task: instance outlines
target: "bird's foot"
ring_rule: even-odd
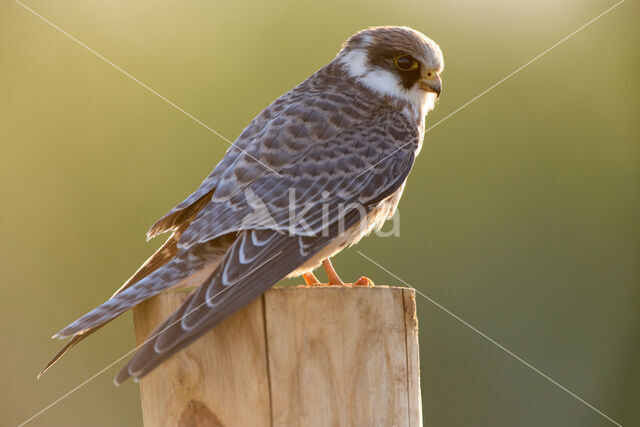
[[[316,286],[321,285],[319,281],[313,273],[309,272],[310,273],[305,273],[304,272],[303,277],[307,286]]]
[[[362,286],[371,287],[375,286],[373,281],[370,279],[364,276],[361,276],[357,281],[353,283],[353,286]]]
[[[302,274],[307,286],[311,287],[320,286],[355,286],[374,287],[374,282],[370,279],[363,276],[359,278],[355,283],[345,284],[333,267],[329,259],[325,259],[322,263],[328,277],[328,283],[320,283],[316,276],[311,272]]]
[[[345,284],[338,275],[331,263],[327,257],[322,263],[325,270],[327,274],[329,280],[328,285],[333,286],[345,286]]]

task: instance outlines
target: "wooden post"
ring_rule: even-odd
[[[275,288],[219,325],[141,380],[142,411],[145,426],[226,426],[422,426],[415,294],[411,288],[377,287],[319,287]],[[136,341],[141,344],[153,329],[182,303],[188,295],[184,290],[162,293],[134,309]]]

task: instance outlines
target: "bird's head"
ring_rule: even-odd
[[[374,92],[409,102],[424,114],[433,108],[435,100],[440,94],[442,87],[440,75],[444,66],[442,52],[436,43],[421,33],[408,27],[396,27],[386,26],[366,29],[358,32],[346,41],[336,59],[345,67],[348,74]]]

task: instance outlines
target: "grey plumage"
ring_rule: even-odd
[[[120,384],[130,376],[142,377],[173,354],[188,345],[221,321],[259,296],[274,284],[316,253],[337,236],[335,230],[326,237],[291,236],[268,230],[251,230],[243,232],[230,249],[219,269],[183,303],[183,305],[153,331],[143,346],[118,374],[115,380],[116,384]],[[353,211],[347,218],[347,224],[352,225],[359,219]],[[306,245],[306,251],[299,250]]]
[[[440,90],[439,73],[442,69],[442,55],[436,44],[414,30],[398,27],[382,27],[359,32],[346,43],[336,59],[265,108],[244,130],[219,163],[198,189],[150,228],[148,238],[169,231],[175,232],[165,246],[109,300],[72,323],[57,334],[58,338],[73,337],[54,361],[71,346],[123,312],[165,289],[191,279],[198,281],[199,287],[172,316],[159,326],[115,379],[120,383],[130,376],[141,377],[224,319],[260,295],[282,278],[308,271],[346,246],[356,242],[393,213],[422,142],[425,115]],[[411,68],[411,75],[393,64],[398,55],[408,57],[421,66]],[[292,194],[297,214],[291,219]]]
[[[132,307],[164,290],[175,286],[181,281],[213,264],[217,264],[225,253],[229,245],[234,238],[230,235],[220,237],[192,247],[187,250],[179,250],[166,264],[152,272],[132,286],[127,287],[104,303],[78,319],[56,334],[53,338],[66,338],[77,334],[84,333],[88,329],[98,326],[116,317]]]

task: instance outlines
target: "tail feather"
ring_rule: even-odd
[[[63,348],[59,350],[53,358],[49,360],[42,370],[38,373],[37,378],[38,379],[54,365],[65,353],[75,345],[107,324],[109,321],[103,323],[80,334],[74,336],[67,342]]]
[[[100,306],[75,321],[56,334],[53,338],[62,338],[71,337],[70,341],[49,361],[38,375],[40,377],[72,347],[126,311],[139,303],[172,286],[180,286],[187,278],[189,286],[196,282],[205,280],[209,271],[217,266],[224,253],[235,239],[235,235],[222,236],[216,239],[194,248],[182,254],[178,254],[177,243],[181,234],[180,230],[173,233],[163,246],[157,250],[123,286],[115,292],[112,297]]]
[[[178,230],[171,234],[171,235],[163,245],[150,257],[139,268],[119,289],[115,291],[111,298],[112,298],[131,286],[137,283],[155,271],[169,262],[178,252],[177,244],[184,230]]]
[[[356,224],[360,218],[359,210],[354,210],[345,216],[342,223],[336,222],[326,235],[305,237],[285,235],[271,230],[249,230],[241,233],[234,244],[230,247],[217,268],[200,287],[187,298],[182,305],[154,330],[132,358],[121,370],[116,377],[115,384],[121,384],[130,376],[142,378],[169,357],[187,346],[223,320],[262,294],[275,283],[297,269],[329,244],[339,232],[339,226],[348,229]]]
[[[161,247],[150,257],[145,262],[110,298],[114,297],[150,274],[167,263],[177,252],[177,243],[182,233],[181,230],[173,233]],[[37,375],[38,379],[47,371],[65,354],[75,345],[109,323],[110,319],[88,330],[83,333],[74,335],[46,364],[42,370]]]
[[[193,276],[200,279],[196,273],[215,268],[226,250],[226,247],[221,248],[218,238],[177,254],[166,264],[154,271],[138,282],[123,290],[113,297],[73,322],[56,334],[54,338],[66,338],[86,331],[102,323],[118,316],[134,306],[155,295],[169,288],[189,282],[188,285],[192,285],[191,280]]]

